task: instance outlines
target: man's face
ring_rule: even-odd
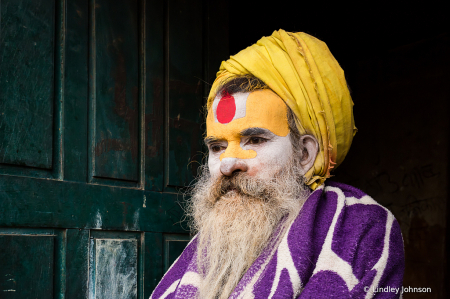
[[[308,194],[303,183],[302,167],[299,156],[294,154],[290,136],[287,114],[287,107],[282,99],[270,90],[261,90],[248,93],[239,93],[217,96],[208,112],[207,123],[207,137],[205,141],[209,149],[208,172],[203,172],[194,186],[188,212],[192,219],[191,228],[199,234],[197,248],[197,264],[202,280],[199,290],[199,298],[228,298],[242,276],[271,240],[276,240],[278,234],[273,235],[275,228],[281,234],[298,213]]]
[[[237,93],[230,95],[217,95],[208,113],[207,122],[207,137],[205,141],[209,150],[208,166],[212,178],[216,179],[222,175],[231,176],[236,172],[245,172],[248,176],[263,179],[270,179],[288,164],[293,152],[292,146],[289,136],[289,129],[287,117],[287,108],[283,100],[270,90],[261,90],[248,93]]]

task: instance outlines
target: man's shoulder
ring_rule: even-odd
[[[360,199],[366,196],[368,196],[366,193],[361,190],[357,188],[343,183],[332,181],[326,181],[324,185],[325,191],[335,190],[339,189],[341,193],[342,192],[345,197],[355,198]]]
[[[323,192],[325,197],[335,197],[337,201],[337,206],[348,207],[356,205],[356,207],[363,208],[363,206],[367,206],[368,208],[383,209],[386,213],[391,214],[389,210],[380,204],[371,197],[361,190],[355,187],[345,184],[337,182],[331,181],[327,181],[323,187]]]
[[[361,247],[361,244],[366,244],[370,247],[376,247],[382,250],[382,245],[386,237],[389,238],[393,231],[401,236],[399,225],[394,216],[387,208],[378,203],[371,197],[359,189],[345,184],[330,181],[321,186],[321,191],[317,190],[316,203],[316,222],[326,223],[327,231],[326,235],[332,242],[334,251],[347,251],[352,252],[354,248]],[[327,214],[327,218],[318,219],[323,215]]]
[[[373,198],[356,188],[345,184],[333,182],[327,182],[324,187],[323,195],[326,199],[331,197],[336,199],[336,208],[329,232],[332,243],[332,250],[349,263],[355,259],[362,259],[370,257],[373,260],[378,260],[381,256],[384,247],[393,242],[398,243],[402,243],[402,239],[399,225],[394,216],[387,208],[376,202]]]
[[[380,230],[395,219],[393,215],[388,209],[377,202],[371,197],[361,190],[352,186],[341,183],[331,181],[327,181],[312,192],[308,199],[303,206],[302,210],[299,215],[297,223],[307,223],[311,226],[320,226],[321,230],[334,230],[340,227],[346,231],[350,230],[354,232],[361,228],[361,235],[369,229],[379,228]],[[326,233],[324,231],[320,234]],[[348,236],[348,234],[343,235]]]
[[[358,297],[364,298],[366,294],[364,287],[369,286],[400,285],[404,269],[404,256],[403,243],[400,227],[391,212],[362,191],[354,187],[345,184],[328,181],[313,192],[303,206],[299,215],[292,225],[287,238],[288,247],[293,263],[297,268],[302,281],[306,283],[303,295],[306,298],[315,298],[323,290],[323,285],[336,281],[332,294],[338,289],[346,290],[351,298]]]
[[[375,242],[382,243],[386,235],[390,233],[392,227],[395,226],[395,231],[399,226],[392,213],[385,207],[378,203],[371,197],[359,189],[342,183],[327,181],[325,184],[320,186],[312,193],[304,204],[300,213],[294,222],[290,233],[292,236],[302,234],[305,227],[311,227],[312,231],[311,236],[320,248],[327,237],[336,246],[340,247],[352,244],[353,248],[358,248],[360,243],[370,243]]]

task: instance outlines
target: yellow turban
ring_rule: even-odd
[[[243,50],[222,63],[208,98],[208,109],[214,99],[218,87],[224,82],[232,77],[239,75],[251,75],[260,79],[282,98],[293,111],[300,121],[297,126],[301,134],[309,134],[314,136],[318,141],[320,149],[313,166],[305,175],[306,183],[313,190],[323,183],[330,175],[330,170],[337,167],[344,159],[351,145],[352,139],[356,132],[353,115],[353,103],[346,82],[343,71],[329,50],[325,43],[305,33],[292,33],[281,30],[276,31],[269,37],[264,37],[255,44]]]

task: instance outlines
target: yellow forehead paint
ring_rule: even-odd
[[[243,150],[240,145],[241,137],[240,133],[244,130],[250,128],[263,128],[269,130],[276,135],[283,137],[287,136],[289,132],[287,117],[287,108],[285,103],[280,97],[270,90],[259,90],[250,93],[246,100],[246,104],[240,102],[235,104],[235,97],[232,95],[219,96],[214,100],[215,104],[210,107],[207,118],[207,137],[227,141],[228,145],[224,153],[221,154],[220,159],[227,158],[231,158],[248,159],[257,157],[254,150]],[[239,101],[245,101],[245,98],[237,97]],[[240,110],[245,109],[245,111]]]

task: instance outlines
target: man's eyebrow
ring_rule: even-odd
[[[247,136],[262,135],[267,135],[271,136],[275,134],[270,131],[270,130],[262,128],[256,127],[252,127],[254,128],[249,128],[244,130],[240,132],[240,135],[243,137]]]
[[[276,135],[270,131],[270,130],[262,128],[257,127],[253,127],[244,130],[240,132],[240,136],[243,137],[259,135],[274,136],[272,135]],[[205,145],[209,146],[208,145],[213,142],[219,141],[222,140],[212,136],[209,136],[204,139],[204,141]]]
[[[204,140],[205,145],[207,145],[207,147],[210,143],[220,140],[214,137],[210,136],[208,138],[207,136]]]

